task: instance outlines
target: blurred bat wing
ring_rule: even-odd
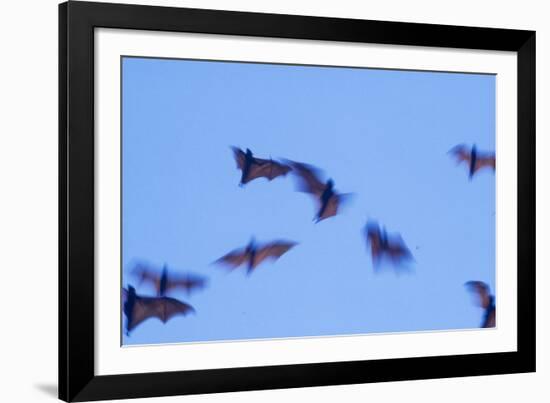
[[[278,241],[268,244],[258,249],[255,255],[255,258],[252,267],[255,268],[265,260],[268,259],[273,259],[275,260],[279,258],[297,244],[296,242]]]
[[[388,255],[394,260],[404,260],[402,259],[408,260],[413,258],[412,254],[401,237],[402,236],[398,236],[389,243],[387,250]]]
[[[180,278],[172,279],[167,282],[166,289],[167,291],[171,289],[178,288],[183,288],[189,293],[194,290],[204,288],[206,284],[206,278],[203,277],[187,275],[187,276]]]
[[[489,310],[488,310],[484,319],[482,326],[484,328],[492,328],[496,326],[496,308],[493,307]]]
[[[270,181],[280,176],[285,176],[290,170],[291,172],[291,167],[287,165],[279,163],[279,162],[271,160],[264,160],[256,159],[262,163],[257,167],[257,175],[260,176],[265,177]]]
[[[367,225],[365,229],[365,237],[366,235],[367,246],[370,245],[372,257],[373,261],[377,261],[381,255],[382,251],[382,246],[379,229],[371,225]]]
[[[275,178],[279,176],[285,176],[291,169],[290,167],[271,160],[255,159],[255,163],[251,166],[245,182],[249,182],[252,180],[257,178],[264,177],[271,181]]]
[[[469,281],[465,284],[468,288],[468,289],[477,295],[479,299],[479,306],[485,309],[489,308],[491,304],[491,297],[488,286],[486,283],[479,281]]]
[[[237,164],[237,168],[242,170],[244,168],[245,164],[246,157],[244,152],[240,149],[240,148],[232,146],[231,148],[233,152],[236,163]]]
[[[317,219],[317,222],[321,221],[325,219],[336,215],[338,211],[340,202],[339,197],[338,195],[333,195],[328,201],[326,206],[322,212]]]
[[[457,163],[465,162],[469,163],[470,162],[471,154],[467,146],[463,144],[455,146],[448,152],[451,154],[455,157]]]
[[[496,168],[496,160],[495,155],[488,154],[486,155],[480,156],[476,159],[476,163],[474,168],[474,172],[475,172],[485,167],[492,168],[494,171]]]
[[[128,317],[127,330],[131,331],[141,323],[149,318],[157,316],[156,313],[156,307],[154,301],[159,298],[147,297],[138,297],[136,296],[132,311]]]
[[[244,249],[239,249],[231,252],[223,256],[214,263],[222,264],[226,265],[232,268],[236,268],[242,264],[246,262],[249,257],[249,253]]]
[[[155,303],[157,315],[156,315],[164,324],[173,317],[177,315],[185,315],[196,312],[192,306],[174,298],[166,297],[161,297]]]
[[[272,162],[272,160],[257,158],[254,157],[254,164],[256,165],[263,166]]]
[[[127,325],[128,331],[130,331],[149,318],[156,317],[165,323],[175,315],[185,315],[194,311],[193,307],[176,299],[167,297],[136,297],[134,306],[129,323]]]
[[[153,285],[158,293],[160,286],[160,275],[151,265],[143,263],[138,263],[134,268],[131,273],[136,276],[139,280],[139,284],[145,283],[149,283]]]
[[[289,166],[281,163],[280,162],[272,161],[271,164],[271,169],[269,175],[269,179],[273,179],[279,176],[285,176],[293,169]]]
[[[346,194],[334,194],[328,201],[326,206],[322,213],[318,218],[318,221],[337,215],[338,212],[343,204],[349,201],[354,194],[348,193]]]
[[[313,194],[320,198],[327,185],[320,179],[322,176],[322,172],[318,169],[310,165],[302,163],[292,162],[290,164],[298,176],[301,180],[298,188],[300,191]]]
[[[373,260],[375,263],[379,261],[382,255],[383,250],[381,244],[377,238],[375,241],[371,242],[371,256]]]

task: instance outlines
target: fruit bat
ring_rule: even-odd
[[[204,288],[206,284],[206,278],[190,274],[180,275],[169,274],[166,264],[163,268],[160,274],[150,266],[144,263],[136,264],[136,266],[132,272],[139,278],[140,283],[147,282],[153,285],[157,293],[157,296],[163,296],[172,289],[180,288],[186,291],[189,296],[193,290]]]
[[[262,159],[254,157],[250,149],[247,148],[245,153],[240,148],[232,147],[235,159],[237,164],[237,168],[242,171],[241,180],[239,185],[242,186],[257,178],[265,177],[270,181],[279,176],[285,176],[291,169],[289,166],[282,164],[271,159]]]
[[[496,161],[495,154],[486,152],[482,153],[476,150],[475,143],[470,150],[466,145],[461,144],[456,146],[449,151],[455,158],[458,164],[464,162],[468,165],[469,175],[469,179],[471,180],[474,174],[482,168],[491,168],[494,172],[496,168]]]
[[[381,259],[385,257],[389,258],[394,265],[413,259],[413,257],[410,251],[399,234],[390,237],[384,227],[382,230],[376,222],[368,221],[364,231],[368,248],[370,246],[373,263],[376,267],[380,263]]]
[[[128,290],[122,289],[123,297],[123,311],[127,319],[126,324],[126,334],[128,335],[138,325],[149,318],[156,317],[165,323],[173,317],[177,315],[184,315],[195,312],[193,307],[183,302],[173,298],[167,297],[145,297],[137,295],[134,287],[129,286]]]
[[[218,259],[215,263],[225,264],[226,265],[233,269],[237,268],[243,264],[247,264],[247,274],[249,274],[264,261],[268,259],[275,260],[279,258],[298,243],[295,242],[278,240],[262,245],[257,245],[253,239],[252,239],[246,247],[234,250]]]
[[[332,179],[329,179],[325,182],[321,180],[322,174],[320,170],[312,166],[307,164],[289,161],[294,171],[300,180],[298,190],[313,195],[318,205],[318,210],[314,219],[315,223],[325,219],[336,215],[343,201],[351,195],[349,194],[339,194],[334,189],[334,183]]]
[[[484,313],[481,325],[480,327],[485,328],[490,328],[495,327],[496,321],[496,311],[495,300],[494,296],[490,294],[489,286],[485,283],[480,281],[469,281],[465,284],[471,292],[475,293],[478,298],[478,305],[484,309]]]

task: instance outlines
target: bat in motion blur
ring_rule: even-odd
[[[470,181],[476,172],[483,168],[490,168],[495,172],[496,166],[496,158],[494,153],[482,152],[477,151],[475,143],[471,149],[467,146],[462,144],[454,147],[448,152],[455,157],[458,164],[462,163],[466,163],[468,167]]]
[[[218,259],[215,263],[224,264],[234,269],[244,264],[247,266],[247,274],[249,274],[265,260],[276,260],[296,245],[296,242],[278,240],[261,245],[257,245],[253,239],[252,239],[246,247],[234,250]]]
[[[388,258],[394,265],[398,265],[407,261],[413,260],[413,257],[410,251],[399,234],[392,234],[390,237],[384,227],[381,229],[377,222],[372,221],[368,221],[365,227],[364,232],[366,238],[367,246],[368,248],[370,246],[373,263],[375,267],[379,265],[380,261],[384,258]]]
[[[177,315],[186,315],[195,312],[193,307],[183,302],[173,298],[167,297],[146,297],[137,295],[134,287],[129,286],[128,290],[122,289],[123,297],[123,311],[127,319],[126,324],[126,332],[127,336],[137,325],[150,318],[159,318],[164,324],[173,317]]]
[[[490,328],[495,327],[496,319],[496,310],[495,299],[493,295],[491,295],[489,287],[486,283],[479,281],[469,281],[464,285],[472,292],[477,296],[478,300],[478,305],[484,309],[484,313],[481,325],[482,328]]]
[[[326,181],[322,181],[322,173],[319,169],[307,164],[290,161],[288,162],[299,179],[298,190],[313,195],[318,205],[318,210],[314,219],[315,222],[319,222],[327,218],[337,215],[342,203],[352,194],[341,194],[336,192],[334,188],[334,182],[331,178]]]
[[[245,152],[236,147],[231,147],[233,151],[235,160],[237,164],[237,168],[242,171],[241,180],[239,185],[242,186],[257,178],[265,177],[270,181],[280,176],[285,176],[291,169],[290,167],[271,159],[262,159],[254,157],[250,149],[247,148]]]
[[[189,296],[194,291],[205,287],[207,282],[206,278],[190,274],[180,275],[169,273],[167,266],[165,265],[160,273],[151,266],[145,263],[138,263],[132,273],[137,276],[140,284],[144,282],[149,283],[154,286],[158,296],[163,296],[172,289],[182,288]]]

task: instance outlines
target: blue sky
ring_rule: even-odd
[[[142,344],[396,332],[474,328],[480,325],[482,314],[463,284],[469,280],[485,281],[495,290],[495,180],[492,171],[482,171],[469,182],[465,166],[456,166],[447,153],[456,143],[477,144],[479,150],[495,150],[495,76],[485,75],[137,58],[123,58],[123,284],[138,284],[130,272],[135,259],[209,277],[209,286],[189,297],[178,291],[169,295],[194,305],[196,315],[174,318],[164,325],[157,319],[148,319],[122,340],[124,344]],[[242,189],[230,146],[249,147],[257,157],[286,158],[319,166],[334,180],[337,191],[355,193],[340,215],[314,225],[315,204],[310,196],[296,191],[293,177],[255,180]],[[391,232],[399,232],[416,259],[409,271],[398,275],[389,265],[375,273],[362,233],[367,218],[376,219]],[[283,238],[300,243],[275,263],[264,263],[249,277],[242,268],[231,272],[211,263],[226,253],[247,244],[252,235],[260,242]],[[136,288],[139,294],[154,295],[152,288],[142,285]]]

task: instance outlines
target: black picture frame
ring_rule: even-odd
[[[71,1],[59,5],[59,398],[68,401],[83,401],[329,385],[528,372],[535,371],[535,69],[535,31],[453,26],[285,15]],[[517,52],[518,171],[517,296],[518,350],[513,352],[290,365],[100,376],[94,374],[94,78],[94,29],[98,27],[143,30],[202,33],[351,42],[510,51]]]

